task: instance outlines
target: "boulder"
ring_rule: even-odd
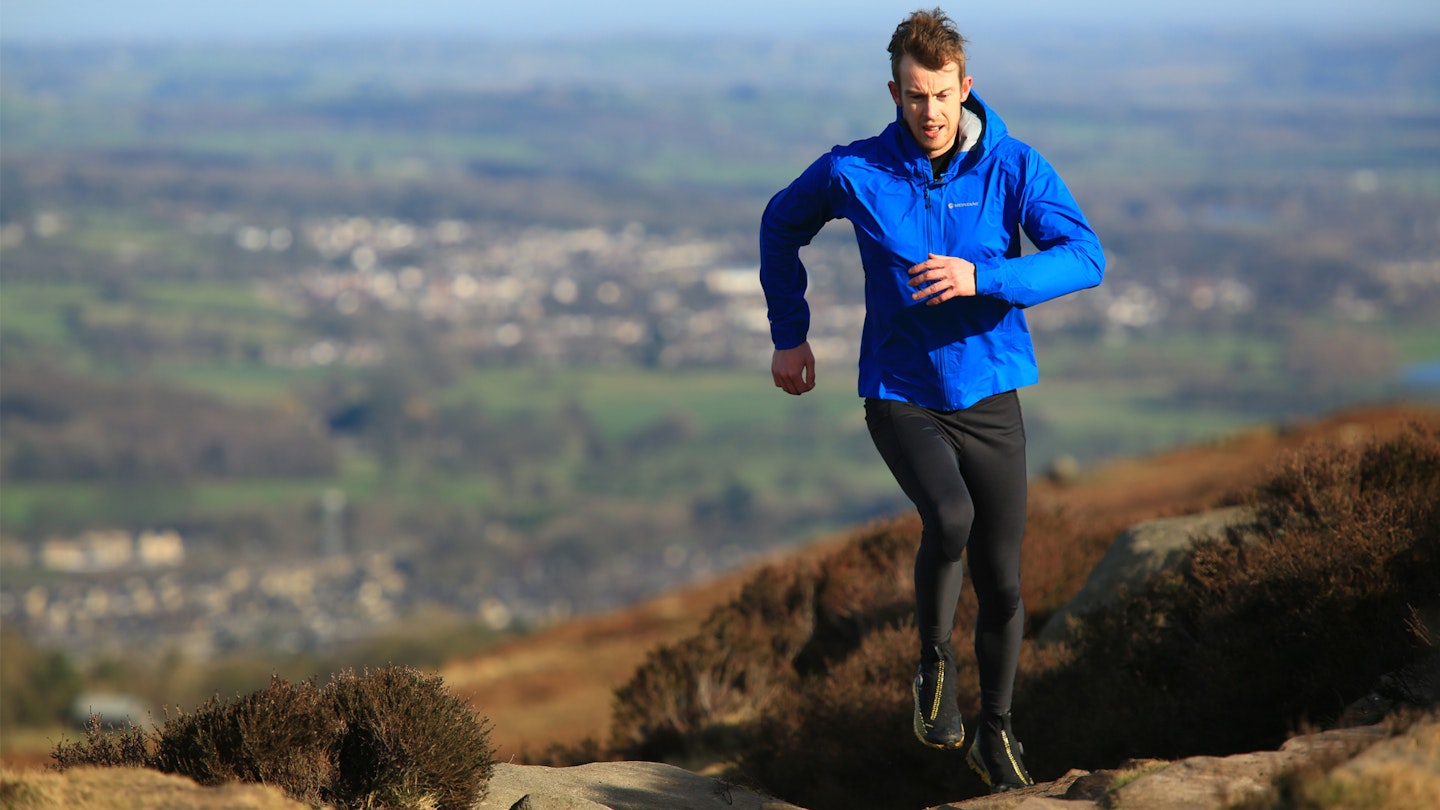
[[[487,798],[475,807],[502,810],[695,810],[799,810],[794,805],[766,796],[727,780],[703,775],[663,763],[630,761],[592,763],[570,767],[556,767],[497,764],[491,778]]]
[[[1201,541],[1225,538],[1230,531],[1237,530],[1252,537],[1256,516],[1251,507],[1230,507],[1194,515],[1145,521],[1121,532],[1074,597],[1045,624],[1038,637],[1040,644],[1053,644],[1069,638],[1069,619],[1111,601],[1122,587],[1128,590],[1140,588],[1162,571],[1177,567],[1187,558],[1192,548]]]

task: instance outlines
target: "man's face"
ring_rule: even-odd
[[[929,157],[937,157],[947,152],[954,143],[960,128],[962,102],[968,98],[972,82],[971,76],[961,77],[958,64],[953,60],[937,71],[923,67],[907,54],[899,63],[898,82],[892,80],[888,85],[895,104],[901,108],[903,120],[916,140]]]

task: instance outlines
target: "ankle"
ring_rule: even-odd
[[[922,664],[931,665],[941,660],[955,661],[955,654],[949,641],[938,644],[922,644],[920,650],[920,660]]]
[[[981,724],[999,731],[1000,730],[1011,731],[1012,727],[1012,716],[1011,712],[997,713],[982,709],[977,721]]]

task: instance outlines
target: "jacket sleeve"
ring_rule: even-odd
[[[976,262],[977,293],[997,297],[1019,307],[1027,307],[1083,289],[1097,286],[1103,279],[1106,260],[1097,235],[1090,226],[1064,182],[1049,163],[1036,151],[1027,147],[1019,165],[1018,185],[1020,226],[1039,252],[1016,258],[997,257]]]
[[[817,160],[797,179],[771,199],[762,216],[759,238],[760,248],[760,280],[765,294],[772,340],[776,349],[788,349],[799,345],[807,339],[810,322],[809,308],[804,296],[808,278],[806,270],[799,257],[799,249],[808,244],[828,221],[837,217],[832,197],[831,156],[827,154]]]

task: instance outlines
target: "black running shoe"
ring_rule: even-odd
[[[1015,737],[1011,727],[1011,716],[1008,712],[1000,717],[983,716],[980,721],[967,757],[968,764],[991,789],[991,793],[999,793],[1035,784],[1023,765],[1023,747]]]
[[[913,686],[914,703],[914,731],[918,739],[927,746],[939,749],[959,749],[964,743],[964,727],[957,703],[955,658],[949,644],[933,647],[933,656],[923,656]]]

